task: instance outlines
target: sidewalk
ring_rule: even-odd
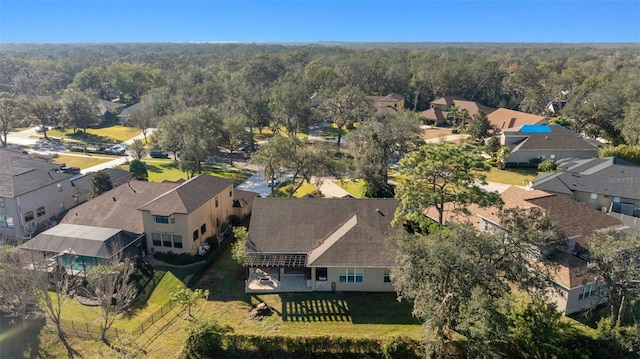
[[[326,198],[340,198],[351,195],[348,192],[339,186],[335,183],[333,178],[325,177],[320,180],[321,183],[318,189]],[[315,184],[319,179],[315,177],[311,177],[311,182]]]

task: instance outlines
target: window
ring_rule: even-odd
[[[153,246],[160,247],[161,245],[161,241],[160,234],[156,233],[152,233],[152,242]]]
[[[157,223],[167,224],[170,223],[175,223],[175,215],[167,216],[154,215],[154,221]]]
[[[199,234],[198,230],[195,230],[193,233],[193,240],[195,241],[199,238]]]
[[[60,211],[64,211],[65,209],[65,205],[62,201],[59,206],[60,210]]]
[[[79,203],[79,199],[78,195],[73,195],[73,200],[75,205],[77,205]]]
[[[596,283],[591,283],[584,285],[583,290],[581,294],[579,294],[579,300],[585,299],[595,295],[596,293]]]
[[[57,183],[57,190],[58,192],[62,192],[63,188],[62,187],[62,183]]]
[[[171,234],[163,233],[162,236],[162,243],[163,247],[172,247],[172,241]]]
[[[0,196],[0,208],[4,208],[5,207],[4,198],[1,198]]]
[[[229,190],[229,197],[232,197],[233,192],[231,191],[233,190]]]
[[[8,217],[2,216],[0,216],[0,228],[7,228],[6,218]]]
[[[6,224],[7,228],[14,228],[14,221],[12,217],[5,217],[6,219]]]
[[[30,221],[34,219],[34,215],[33,211],[29,211],[24,214],[24,218],[25,222],[26,222]]]
[[[200,229],[200,234],[203,235],[206,233],[206,224],[203,224]]]
[[[327,268],[316,268],[316,280],[319,281],[327,281]]]
[[[590,202],[592,204],[596,204],[598,199],[598,194],[596,193],[591,193]]]
[[[37,216],[40,217],[44,215],[45,215],[45,207],[43,206],[39,207],[38,207],[36,211]]]
[[[172,235],[173,242],[173,246],[176,248],[183,248],[182,241],[182,236],[180,235]]]
[[[362,283],[363,281],[363,270],[361,269],[347,268],[343,269],[340,269],[340,273],[339,280],[342,283]]]
[[[215,197],[215,207],[217,208],[219,206],[218,197]]]
[[[391,282],[390,274],[390,270],[385,268],[384,275],[383,279],[385,283],[387,283]]]

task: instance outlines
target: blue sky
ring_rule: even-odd
[[[81,42],[199,42],[210,41],[271,42],[359,41],[402,42],[556,42],[573,43],[596,42],[640,42],[640,0],[606,1],[557,0],[553,1],[521,0],[505,1],[477,0],[452,0],[448,1],[426,0],[344,0],[340,1],[306,0],[289,1],[277,0],[183,0],[111,0],[0,0],[0,42],[45,42],[58,43]]]

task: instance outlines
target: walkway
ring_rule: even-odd
[[[325,177],[320,179],[320,185],[318,189],[327,198],[340,198],[351,195],[348,192],[334,182],[335,178]],[[312,177],[310,182],[315,184],[318,183],[318,178]]]

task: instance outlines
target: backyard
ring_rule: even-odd
[[[53,162],[59,164],[63,164],[68,167],[77,167],[81,169],[85,169],[94,166],[104,163],[108,162],[114,159],[119,158],[119,156],[99,155],[87,155],[65,154],[59,154],[54,158]]]
[[[181,170],[178,163],[170,159],[150,159],[146,158],[142,160],[146,165],[148,173],[148,180],[154,182],[171,181],[175,181],[186,178],[188,174]],[[250,171],[216,166],[203,166],[203,172],[212,176],[227,178],[234,181],[234,187],[248,178],[253,174]],[[126,164],[115,167],[128,172],[129,168]]]
[[[510,168],[502,170],[495,167],[491,167],[490,171],[484,173],[487,181],[514,185],[521,186],[525,186],[531,182],[535,178],[539,171],[535,168]]]
[[[55,137],[69,139],[73,141],[85,142],[90,144],[113,143],[120,143],[130,139],[140,134],[141,130],[131,127],[118,125],[114,126],[97,128],[88,128],[84,134],[79,128],[74,134],[73,129],[53,129],[47,132],[48,137]]]

